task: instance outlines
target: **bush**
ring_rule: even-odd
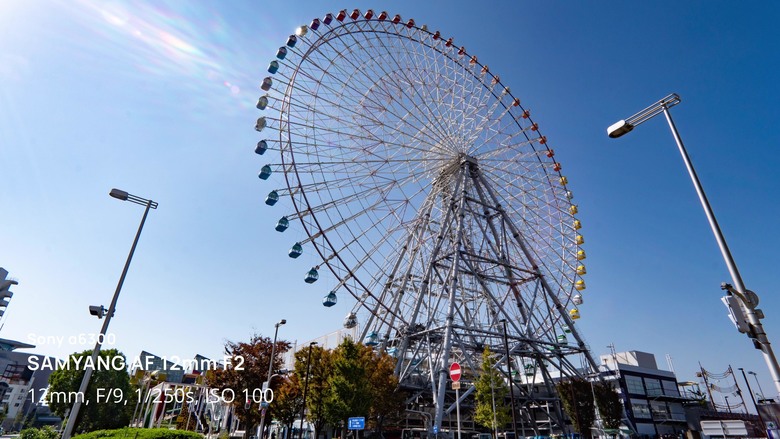
[[[202,435],[190,431],[172,430],[161,428],[150,429],[136,428],[124,428],[113,430],[99,430],[76,436],[72,439],[102,439],[106,438],[115,439],[203,439]],[[57,438],[36,438],[28,439],[55,439]]]
[[[21,431],[20,434],[19,439],[58,439],[60,435],[53,427],[49,426],[45,426],[39,429],[35,428],[28,428]]]

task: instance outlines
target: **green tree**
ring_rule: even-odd
[[[593,385],[595,399],[603,425],[605,429],[615,430],[619,428],[623,417],[623,409],[620,397],[617,391],[608,382],[598,382]]]
[[[329,389],[325,397],[325,417],[332,426],[342,425],[342,437],[346,437],[347,418],[352,417],[368,417],[373,402],[372,391],[365,362],[365,350],[371,350],[361,344],[357,344],[348,338],[334,350],[331,364],[332,374],[328,380]]]
[[[261,413],[259,407],[259,401],[252,401],[247,405],[246,395],[252,398],[253,394],[259,394],[267,377],[273,342],[270,338],[255,334],[248,342],[225,342],[225,354],[230,357],[230,361],[224,369],[210,370],[207,374],[207,381],[211,387],[217,388],[221,391],[231,389],[236,396],[232,404],[234,412],[243,425],[245,432],[243,437],[248,438],[261,419]],[[290,344],[286,341],[277,341],[275,351],[275,359],[272,369],[276,370],[281,367],[283,353],[289,350]],[[270,382],[270,386],[276,393],[281,380],[275,379]],[[266,414],[266,420],[273,416],[273,403]]]
[[[586,439],[591,439],[591,428],[595,419],[595,406],[592,391],[591,384],[583,379],[574,378],[567,381],[562,381],[557,384],[556,388],[565,410],[571,421],[575,429]]]
[[[291,431],[295,419],[300,413],[303,404],[302,395],[302,388],[299,382],[298,376],[294,375],[283,382],[275,394],[273,403],[274,407],[274,418]]]
[[[78,418],[73,432],[85,432],[123,427],[129,424],[137,397],[130,384],[130,377],[125,369],[113,366],[126,363],[125,355],[115,349],[100,351],[100,358],[105,360],[98,360],[84,396],[84,402],[81,406]],[[85,370],[85,366],[93,366],[90,359],[92,350],[72,354],[69,358],[67,367],[53,371],[49,379],[49,390],[45,399],[53,412],[64,419],[65,414],[72,406],[74,397],[80,386]],[[98,388],[101,393],[101,399],[97,400]],[[118,357],[122,359],[120,364]],[[121,393],[121,398],[117,396]]]
[[[326,410],[326,399],[329,392],[329,386],[328,382],[332,374],[331,364],[332,352],[318,346],[311,346],[311,364],[307,368],[308,348],[299,350],[295,355],[295,374],[302,389],[308,372],[308,379],[306,404],[307,408],[306,413],[307,420],[313,424],[316,438],[327,423]]]
[[[501,374],[496,368],[496,360],[487,346],[485,348],[482,354],[481,370],[475,385],[476,390],[475,395],[476,403],[474,419],[478,424],[491,429],[495,432],[511,421],[511,416],[509,408],[506,401],[509,391],[508,387]]]

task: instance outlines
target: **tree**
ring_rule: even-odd
[[[260,401],[251,399],[257,394],[258,399],[268,375],[268,368],[271,357],[273,342],[270,338],[255,334],[248,342],[225,342],[225,353],[230,357],[230,361],[224,369],[211,370],[207,372],[207,381],[209,385],[222,391],[229,389],[236,395],[232,405],[235,414],[244,425],[245,432],[244,437],[248,439],[252,431],[258,424],[261,418],[259,406]],[[277,341],[275,350],[275,354],[282,354],[289,350],[290,344],[286,341]],[[271,369],[276,370],[282,366],[281,355],[276,355]],[[281,381],[271,379],[270,387],[276,392]],[[273,416],[273,413],[267,413],[266,417]],[[267,410],[273,410],[273,403]],[[247,405],[247,395],[251,402]]]
[[[369,380],[371,387],[373,404],[371,406],[369,424],[376,430],[380,438],[384,423],[388,420],[400,420],[405,408],[406,393],[398,390],[398,378],[394,375],[395,365],[395,359],[386,353],[376,355],[370,355],[367,359],[369,375]]]
[[[620,426],[623,415],[623,409],[620,397],[616,391],[609,383],[603,382],[594,383],[593,391],[594,389],[595,399],[604,429],[617,430]]]
[[[491,429],[495,432],[511,421],[511,415],[505,399],[509,392],[508,387],[500,373],[496,368],[496,361],[488,347],[485,347],[482,356],[481,371],[475,384],[476,392],[475,398],[476,400],[474,419],[478,424]]]
[[[332,374],[328,380],[328,390],[324,401],[326,418],[330,424],[335,426],[341,424],[343,429],[342,437],[346,437],[347,418],[352,417],[368,417],[372,402],[372,391],[365,363],[361,358],[365,358],[364,350],[369,348],[354,342],[347,337],[334,351],[331,364]]]
[[[275,394],[273,403],[274,407],[274,418],[278,420],[284,426],[288,428],[288,431],[292,431],[293,424],[295,419],[299,414],[303,403],[302,398],[302,388],[297,375],[293,375],[288,379],[284,381]]]
[[[176,429],[179,430],[196,431],[198,424],[198,413],[195,411],[191,411],[189,404],[185,398],[182,404],[180,413],[177,417],[176,422]]]
[[[586,439],[591,439],[591,428],[595,419],[595,406],[590,383],[582,379],[574,378],[567,381],[562,381],[557,384],[556,388],[565,410],[571,421],[575,429]]]
[[[302,389],[305,382],[308,370],[308,380],[306,405],[307,419],[313,424],[315,432],[314,438],[317,438],[327,422],[325,401],[329,390],[328,380],[332,374],[331,364],[332,352],[321,347],[317,346],[311,346],[311,364],[307,367],[308,352],[308,348],[299,350],[295,355],[295,374],[298,378],[299,383]]]
[[[127,363],[125,356],[115,349],[100,351],[100,358],[95,365],[90,364],[91,350],[73,354],[69,357],[68,365],[64,368],[53,371],[49,379],[49,390],[46,395],[46,400],[52,411],[59,416],[64,418],[66,412],[71,408],[84,375],[85,366],[95,366],[88,388],[83,397],[84,399],[73,432],[87,432],[96,430],[120,428],[128,425],[138,396],[132,389],[127,371],[114,365]],[[100,389],[100,397],[98,401],[98,389]],[[121,362],[116,358],[121,356]]]

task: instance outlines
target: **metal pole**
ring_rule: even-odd
[[[725,396],[724,397],[727,407],[728,413],[731,413],[731,409],[729,404],[728,401],[728,397],[727,395]]]
[[[766,396],[762,389],[759,381],[757,378],[757,374],[754,372],[748,372],[748,373],[753,375],[759,390],[761,397],[760,399],[766,399]]]
[[[508,342],[507,327],[507,323],[506,319],[502,319],[503,327],[503,331],[504,345],[506,353],[506,357],[508,372],[510,395],[510,403],[512,414],[512,422],[513,426],[512,430],[514,433],[516,439],[518,439],[518,436],[516,426],[517,423],[516,418],[516,412],[513,387],[514,387],[512,376],[511,358],[509,350]]]
[[[745,286],[710,205],[677,130],[667,106],[663,104],[663,111],[689,174],[699,198],[730,274],[740,300],[744,306],[746,316],[754,332],[757,347],[761,350],[777,390],[780,393],[780,366],[761,323],[754,311],[756,306],[748,302],[745,297]]]
[[[268,375],[267,381],[264,384],[263,390],[270,388],[270,384],[273,367],[273,363],[275,355],[275,349],[276,345],[279,326],[284,323],[279,322],[275,324],[275,330],[270,360],[269,362]],[[266,414],[267,410],[262,411],[260,426],[259,427],[260,431],[259,435],[261,439],[264,438],[264,427]]]
[[[70,439],[78,417],[83,398],[78,395],[86,395],[86,391],[100,352],[101,346],[111,320],[113,316],[120,292],[127,273],[147,216],[152,204],[152,200],[147,200],[145,210],[118,283],[106,315],[94,348],[91,357],[93,368],[85,367],[85,373],[80,385],[76,400],[71,411],[65,428],[62,434],[62,439]]]
[[[303,397],[301,412],[300,414],[301,420],[299,435],[299,439],[303,438],[303,428],[306,404],[306,399],[308,386],[308,382],[311,363],[311,357],[312,349],[316,342],[310,343],[307,358],[307,365],[305,379]]]
[[[461,425],[460,421],[459,392],[459,385],[456,389],[456,411],[457,425],[457,429],[458,439],[461,439]]]
[[[741,372],[744,380],[747,386],[748,391],[749,391],[751,399],[753,403],[762,426],[762,430],[766,430],[766,426],[762,417],[760,410],[759,410],[754,396],[750,385],[746,376],[745,372],[743,368],[738,368]]]

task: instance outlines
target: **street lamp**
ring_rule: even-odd
[[[309,344],[309,347],[307,357],[306,370],[304,388],[302,406],[300,415],[301,417],[301,421],[299,435],[299,439],[303,438],[303,429],[306,401],[311,361],[311,355],[313,346],[318,344],[315,340]]]
[[[765,314],[757,307],[759,300],[758,295],[746,289],[742,279],[712,210],[668,109],[681,102],[680,97],[676,94],[672,93],[659,101],[630,117],[611,125],[607,130],[609,137],[616,138],[628,133],[635,127],[661,113],[665,116],[701,203],[732,279],[733,286],[726,283],[721,284],[722,289],[727,290],[728,294],[721,299],[729,309],[730,316],[740,332],[747,333],[752,340],[755,348],[761,350],[777,390],[780,392],[780,367],[760,320]]]
[[[515,408],[514,393],[513,389],[514,385],[513,378],[512,380],[511,359],[508,343],[507,326],[507,319],[500,319],[501,324],[502,322],[504,347],[505,347],[509,381],[510,397],[510,402],[512,414],[512,422],[514,435],[515,439],[519,438],[518,437],[517,430],[516,412]]]
[[[749,383],[746,377],[745,372],[743,368],[738,368],[741,372],[744,380],[747,386],[750,396],[755,408],[760,421],[764,430],[766,429],[764,421],[762,417],[761,412],[758,408],[756,401]]]
[[[84,395],[86,391],[93,372],[93,368],[97,361],[103,340],[107,331],[110,321],[113,316],[118,298],[147,216],[150,209],[155,209],[159,206],[157,202],[132,195],[124,191],[117,189],[110,190],[110,196],[122,200],[145,206],[145,210],[135,237],[108,310],[104,314],[105,318],[95,345],[91,357],[93,367],[85,367],[85,373],[80,385],[78,395]],[[70,412],[66,426],[62,434],[62,439],[70,439],[82,404],[82,398],[76,398],[73,407]],[[93,311],[92,306],[89,311]]]
[[[748,371],[747,373],[754,376],[754,380],[755,380],[758,387],[760,393],[758,394],[760,395],[759,402],[761,402],[761,400],[765,400],[765,395],[762,389],[756,373],[752,371]]]
[[[275,324],[275,330],[270,360],[269,362],[268,375],[267,381],[263,383],[263,391],[270,387],[270,383],[272,374],[273,366],[273,362],[275,358],[275,350],[277,339],[278,331],[280,326],[286,324],[286,319],[282,319]],[[262,439],[264,436],[264,426],[266,414],[266,410],[264,408],[261,415],[260,430],[260,438]]]

